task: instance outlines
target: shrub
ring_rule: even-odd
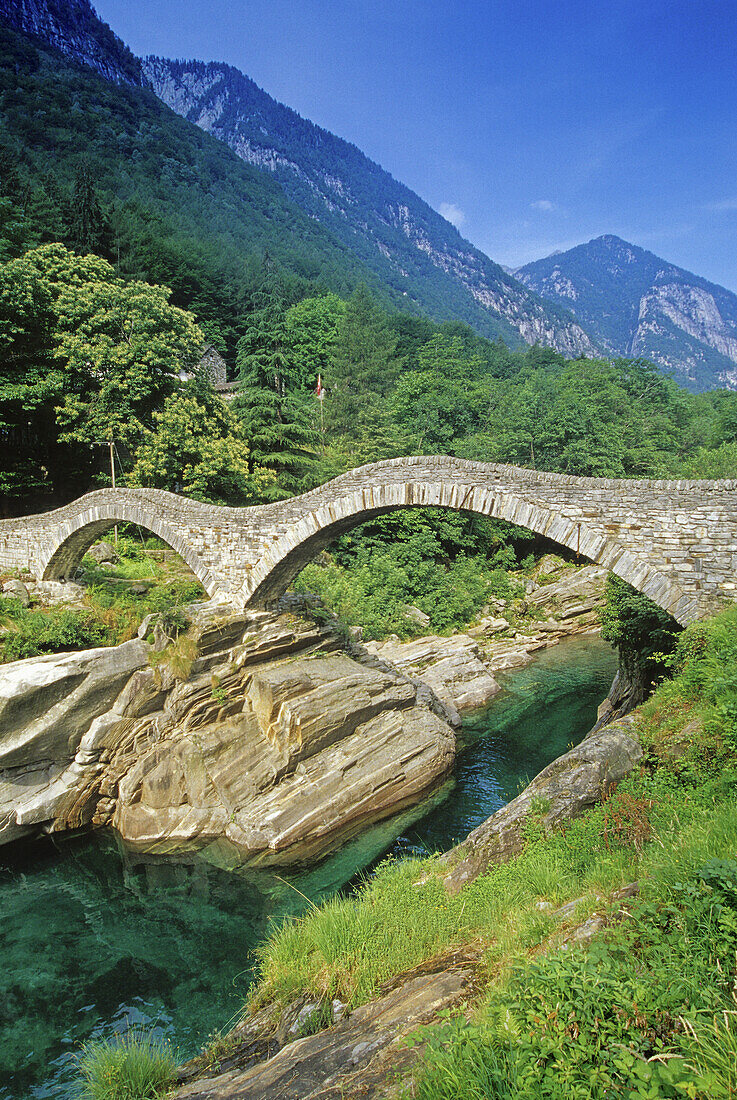
[[[176,1063],[173,1053],[167,1044],[152,1034],[131,1030],[123,1037],[85,1044],[79,1060],[79,1070],[82,1081],[78,1095],[81,1100],[148,1100],[161,1096],[174,1080]]]

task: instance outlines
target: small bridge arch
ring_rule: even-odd
[[[60,540],[46,561],[40,561],[43,580],[63,580],[72,578],[84,555],[97,539],[117,523],[133,523],[151,532],[160,538],[180,555],[209,594],[213,595],[218,589],[218,583],[186,538],[186,534],[154,511],[139,504],[132,508],[124,500],[81,509],[70,517],[60,530]]]

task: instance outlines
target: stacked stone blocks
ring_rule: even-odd
[[[134,522],[158,535],[183,557],[211,595],[221,594],[234,602],[262,606],[278,598],[299,570],[339,534],[374,516],[400,507],[437,506],[502,518],[535,531],[620,575],[684,623],[705,616],[735,597],[737,590],[737,481],[622,480],[583,478],[439,456],[415,456],[371,464],[354,470],[304,495],[265,506],[233,508],[205,504],[156,489],[109,489],[93,492],[56,511],[0,522],[0,570],[27,569],[39,578],[60,579],[71,576],[88,546],[115,522]]]

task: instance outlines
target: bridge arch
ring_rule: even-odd
[[[178,553],[195,575],[210,596],[214,595],[220,586],[209,570],[185,538],[182,530],[163,519],[152,509],[138,502],[134,505],[122,501],[109,504],[96,504],[71,515],[61,527],[60,538],[48,549],[42,564],[42,575],[44,580],[63,580],[72,578],[85,553],[102,534],[117,523],[133,523],[152,532]],[[85,503],[85,498],[80,498],[80,504]]]
[[[631,553],[615,538],[603,535],[584,522],[560,514],[548,505],[531,503],[507,489],[496,492],[473,484],[458,484],[452,481],[439,480],[432,482],[387,482],[352,491],[317,509],[309,511],[266,549],[244,584],[241,594],[246,604],[261,608],[277,599],[306,564],[338,536],[366,521],[400,508],[440,507],[501,519],[527,528],[606,568],[631,584],[684,624],[697,616],[692,606],[693,601],[673,579]]]

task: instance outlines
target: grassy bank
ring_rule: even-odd
[[[72,606],[45,604],[41,598],[33,598],[30,607],[24,608],[18,599],[0,597],[0,664],[43,654],[69,651],[100,646],[114,646],[134,637],[141,622],[149,613],[158,612],[171,619],[173,625],[183,625],[181,609],[189,603],[206,597],[203,588],[185,564],[157,539],[142,540],[133,538],[120,538],[117,545],[118,563],[102,566],[87,554],[83,559],[76,582],[85,589],[81,601]]]
[[[523,853],[509,864],[496,866],[451,898],[432,874],[433,860],[386,863],[356,896],[335,899],[277,930],[259,952],[260,977],[252,993],[252,1005],[285,1004],[297,996],[339,998],[352,1006],[368,1000],[385,980],[459,944],[477,944],[486,993],[469,1021],[451,1022],[433,1031],[413,1094],[428,1100],[449,1097],[656,1097],[733,1096],[737,1028],[734,997],[737,914],[737,609],[686,630],[671,664],[673,677],[661,686],[639,715],[638,732],[646,752],[644,765],[605,802],[562,830],[545,836],[533,820]],[[587,949],[557,950],[560,940],[617,889],[635,880],[641,885],[625,917],[616,904],[610,907],[607,930]],[[559,906],[576,899],[572,912],[556,916]]]

